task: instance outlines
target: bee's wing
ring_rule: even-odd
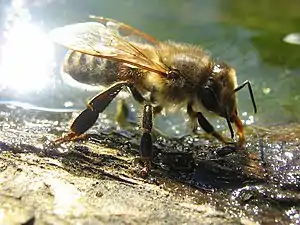
[[[90,15],[89,17],[96,20],[104,25],[109,29],[111,29],[118,30],[119,34],[124,38],[128,37],[131,41],[135,41],[141,43],[146,43],[155,45],[159,43],[159,41],[155,38],[135,28],[123,23],[113,19],[103,17],[93,16],[95,15]]]
[[[86,54],[109,59],[124,63],[128,66],[141,68],[158,73],[163,74],[167,73],[167,68],[162,63],[153,61],[140,50],[134,42],[130,42],[120,35],[118,27],[110,26],[107,20],[106,25],[96,22],[89,22],[73,24],[58,28],[55,29],[50,32],[50,37],[56,42],[72,50]],[[131,28],[126,27],[127,31]]]

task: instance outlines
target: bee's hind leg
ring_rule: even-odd
[[[117,82],[108,88],[104,91],[97,95],[87,104],[87,108],[78,115],[73,122],[70,128],[71,131],[65,136],[56,140],[55,139],[55,143],[60,143],[68,141],[71,141],[84,138],[85,137],[84,133],[95,124],[96,120],[98,119],[99,113],[103,112],[106,108],[116,96],[123,88],[123,87],[128,85],[128,83],[126,82]]]
[[[76,117],[71,126],[70,131],[68,134],[62,137],[55,140],[54,143],[57,144],[70,141],[75,141],[79,140],[86,139],[86,134],[83,134],[92,126],[93,126],[97,119],[99,115],[98,111],[94,111],[90,108],[87,108],[83,111]]]

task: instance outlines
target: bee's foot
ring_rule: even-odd
[[[143,178],[144,178],[148,177],[149,173],[151,169],[152,168],[148,166],[144,166],[140,172],[139,175]]]
[[[148,176],[151,169],[151,161],[147,159],[145,159],[141,157],[136,157],[132,162],[134,166],[136,166],[140,168],[142,167],[142,169],[138,171],[139,175],[143,178],[146,178]]]
[[[221,157],[223,157],[232,153],[236,152],[238,150],[237,145],[238,144],[234,143],[232,144],[228,144],[228,145],[223,147],[216,150],[216,154]]]
[[[53,141],[54,144],[60,144],[66,142],[77,141],[86,140],[89,136],[86,134],[84,134],[78,135],[72,132],[64,136]]]

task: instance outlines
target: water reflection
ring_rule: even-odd
[[[287,35],[283,38],[283,41],[290,44],[295,44],[300,45],[300,33],[291,33]]]

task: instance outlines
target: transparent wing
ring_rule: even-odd
[[[121,36],[127,40],[129,40],[141,43],[146,43],[154,45],[158,44],[159,42],[157,39],[137,29],[121,22],[117,21],[113,19],[95,16],[94,15],[90,15],[89,17],[96,20],[104,25],[109,29],[113,30],[117,30],[120,36]]]
[[[50,32],[50,37],[56,42],[72,50],[86,54],[109,59],[125,63],[128,66],[141,68],[158,73],[163,74],[167,73],[168,69],[161,63],[159,61],[155,62],[148,57],[139,47],[138,43],[128,41],[119,33],[119,29],[115,22],[109,23],[110,20],[106,20],[106,25],[96,22],[88,22],[69,25],[55,29]],[[131,28],[121,24],[124,27],[128,30]],[[132,33],[136,33],[134,29]]]

